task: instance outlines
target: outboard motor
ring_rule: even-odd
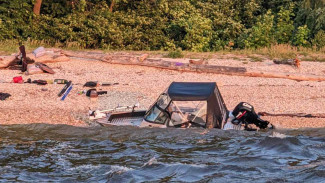
[[[240,124],[240,123],[245,125],[245,129],[248,130],[253,130],[247,127],[250,124],[255,124],[258,128],[263,129],[269,128],[273,128],[273,126],[267,121],[261,119],[256,113],[253,106],[245,102],[240,102],[235,108],[232,113],[235,118],[231,121],[231,122],[236,125]]]

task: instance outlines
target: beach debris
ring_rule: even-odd
[[[32,81],[29,77],[25,83],[34,83],[40,85],[45,85],[49,83],[45,80],[36,80]]]
[[[61,101],[64,101],[65,99],[68,95],[72,89],[73,85],[72,83],[68,88],[63,95],[61,99]]]
[[[37,62],[35,63],[36,67],[37,67],[42,70],[42,71],[46,73],[55,74],[55,73],[50,67],[45,64]]]
[[[48,89],[46,88],[42,88],[41,91],[48,91]]]
[[[204,61],[203,59],[190,59],[189,62],[190,64],[197,65],[201,65],[205,62]]]
[[[110,83],[105,82],[98,84],[101,86],[108,86],[115,85],[119,85],[119,83]]]
[[[61,97],[66,91],[70,86],[72,83],[72,81],[68,81],[70,82],[67,82],[65,86],[63,88],[58,95],[58,97]]]
[[[47,81],[45,80],[35,80],[31,82],[34,83],[38,85],[46,85],[47,83]]]
[[[272,61],[276,64],[283,64],[295,66],[298,68],[300,67],[300,60],[297,58],[293,59],[286,59],[278,60],[276,59]]]
[[[142,54],[142,55],[138,57],[138,61],[143,62],[145,60],[149,57],[149,54]]]
[[[92,88],[100,86],[106,86],[117,85],[120,83],[112,83],[106,82],[100,83],[96,81],[90,81],[86,82],[83,86],[84,87],[90,87]]]
[[[54,84],[64,84],[68,83],[68,80],[64,79],[55,79],[54,82]]]
[[[184,64],[185,63],[179,62],[175,62],[175,66],[183,66]]]
[[[35,61],[36,62],[44,63],[47,62],[49,63],[54,62],[62,62],[69,61],[70,59],[70,58],[63,54],[61,50],[57,50],[51,49],[52,50],[47,50],[43,47],[39,47],[36,49],[31,53],[27,54],[27,57]]]
[[[78,95],[81,95],[86,94],[87,90],[85,90],[77,92]]]
[[[274,114],[266,112],[259,112],[258,115],[265,116],[275,116],[290,117],[306,118],[325,118],[325,114],[320,114],[322,113],[317,114],[313,114],[299,113],[293,113],[289,114],[291,113]]]
[[[1,101],[5,100],[11,96],[9,93],[4,93],[0,92],[0,99]]]
[[[98,86],[98,82],[96,81],[91,81],[87,82],[82,86],[87,87],[97,87]]]
[[[89,98],[94,98],[98,97],[98,94],[96,89],[90,89],[86,92],[86,96],[91,97]]]
[[[0,56],[0,68],[5,68],[9,66],[14,62],[15,62],[16,56]]]
[[[49,79],[46,80],[48,84],[53,84],[55,82],[53,80]]]
[[[24,45],[23,45],[19,47],[20,52],[22,56],[21,58],[21,62],[18,64],[23,66],[22,67],[21,71],[24,72],[27,70],[27,64],[28,66],[27,60],[26,53]]]
[[[18,69],[19,64],[20,65],[19,69],[21,69],[24,73],[27,69],[27,64],[33,63],[36,62],[42,63],[49,62],[53,63],[54,62],[63,62],[68,61],[71,59],[69,57],[64,54],[63,54],[62,50],[54,50],[56,49],[47,50],[43,47],[39,47],[36,49],[31,53],[27,54],[25,50],[25,46],[23,45],[19,47],[20,52],[9,56],[0,56],[0,68],[14,67],[12,68],[14,69]]]
[[[107,91],[97,91],[98,96],[99,95],[102,95],[107,94]]]
[[[86,92],[86,96],[90,97],[91,98],[95,98],[99,96],[97,95],[102,95],[107,94],[107,91],[98,91],[95,89],[90,89]]]
[[[35,58],[41,57],[42,56],[46,54],[45,48],[43,47],[39,47],[35,49],[32,53],[34,54]]]
[[[43,70],[38,67],[37,65],[33,64],[29,64],[27,67],[27,71],[25,73],[26,75],[30,75],[43,73]]]
[[[13,83],[23,83],[24,82],[22,76],[17,76],[13,78]]]

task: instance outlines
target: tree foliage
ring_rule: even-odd
[[[63,47],[73,44],[83,48],[99,48],[137,50],[174,50],[179,49],[195,51],[214,51],[222,49],[251,48],[265,47],[275,43],[290,44],[301,46],[308,46],[315,45],[319,49],[324,46],[323,40],[325,25],[325,0],[176,0],[63,0],[43,0],[39,17],[33,14],[34,0],[0,0],[0,40],[12,39],[23,40],[29,39],[34,40],[44,40],[50,43],[60,43]]]

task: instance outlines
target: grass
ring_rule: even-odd
[[[260,57],[256,56],[251,55],[253,56],[247,56],[250,60],[252,62],[261,62],[264,60]]]
[[[230,59],[241,61],[246,60],[244,59],[237,57],[230,57]]]
[[[310,61],[321,62],[325,62],[325,58],[323,55],[322,57],[318,55],[310,55],[305,57],[304,56],[303,61]]]
[[[262,62],[263,58],[274,59],[292,59],[298,57],[304,61],[308,61],[325,62],[325,47],[317,51],[316,48],[309,48],[297,47],[286,44],[274,44],[269,47],[259,48],[260,49],[223,50],[215,52],[198,52],[182,51],[180,48],[173,51],[168,52],[159,50],[155,51],[139,51],[117,50],[103,49],[100,51],[107,52],[134,52],[145,53],[172,58],[190,58],[203,59],[222,58],[220,57],[229,58],[234,60],[245,61],[242,57],[247,57],[250,61],[255,62]],[[81,47],[79,43],[75,42],[59,43],[61,42],[52,43],[43,40],[41,41],[28,40],[23,42],[28,53],[29,52],[40,46],[47,47],[62,48],[68,50],[89,50]],[[19,50],[19,42],[15,40],[7,40],[5,41],[0,41],[0,55],[9,55],[13,53],[17,53]]]

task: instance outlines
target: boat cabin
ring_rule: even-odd
[[[198,126],[208,128],[217,128],[222,129],[228,117],[228,111],[216,83],[214,82],[173,82],[165,92],[163,92],[145,114],[142,122],[140,126],[143,127],[147,126],[164,127],[181,127]]]

